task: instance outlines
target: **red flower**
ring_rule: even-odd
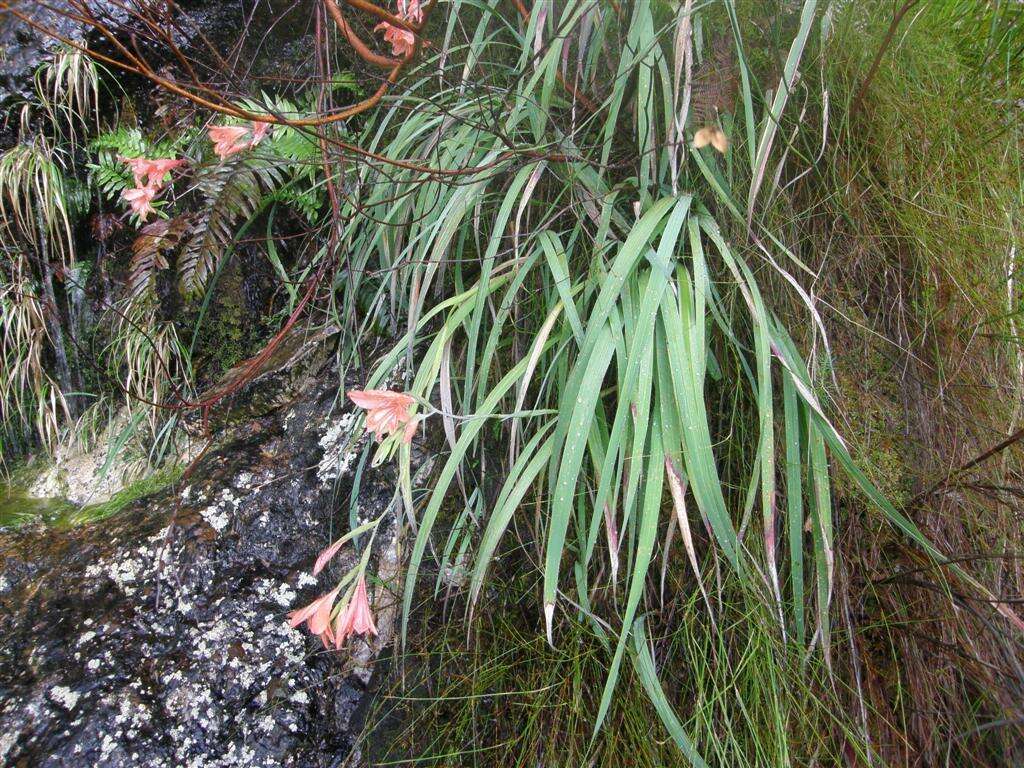
[[[252,137],[249,143],[250,148],[257,146],[266,135],[271,127],[270,123],[259,121],[253,121]]]
[[[421,0],[398,0],[398,4],[399,16],[404,19],[416,24],[422,23],[424,14],[421,5]]]
[[[337,553],[341,547],[345,542],[345,538],[342,537],[320,553],[314,565],[312,573],[315,577]]]
[[[139,217],[140,221],[145,222],[148,215],[156,211],[151,204],[157,192],[156,188],[152,186],[143,186],[124,190],[121,195],[129,204],[132,211]]]
[[[330,619],[335,600],[340,590],[339,586],[332,591],[318,598],[308,605],[289,614],[289,624],[293,629],[306,621],[311,634],[319,636],[326,647],[333,639],[330,627]]]
[[[408,394],[383,390],[353,390],[348,392],[348,397],[358,406],[367,410],[366,423],[367,431],[373,432],[379,441],[385,436],[403,430],[403,442],[407,444],[411,442],[417,428],[418,420],[409,411],[416,401]]]
[[[142,188],[144,178],[147,186],[151,186],[158,190],[164,185],[164,177],[170,171],[184,164],[184,159],[161,158],[152,160],[145,158],[133,158],[121,157],[120,159],[130,167],[133,173],[136,188]]]

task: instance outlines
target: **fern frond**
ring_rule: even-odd
[[[191,229],[192,222],[189,216],[179,216],[169,219],[156,221],[143,227],[132,245],[133,252],[128,281],[128,299],[134,302],[148,295],[153,295],[157,271],[168,267],[167,254],[177,248]]]
[[[262,202],[266,193],[273,192],[285,180],[278,163],[255,157],[244,157],[219,165],[206,167],[197,179],[196,187],[203,195],[205,203],[196,223],[194,231],[178,263],[179,282],[186,296],[194,295],[202,290],[232,240],[236,223],[241,219],[253,216]]]
[[[313,223],[318,219],[322,205],[321,196],[317,194],[317,190],[311,188],[303,189],[297,189],[293,186],[278,189],[270,198],[289,206],[305,218],[308,222]]]
[[[149,145],[143,136],[139,128],[131,128],[124,126],[120,126],[112,130],[104,132],[89,142],[89,149],[94,152],[106,152],[131,157],[135,157],[145,155],[149,149]]]

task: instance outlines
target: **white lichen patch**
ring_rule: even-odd
[[[272,596],[274,601],[279,605],[285,608],[291,606],[297,594],[291,586],[286,583],[282,582],[275,587]]]
[[[19,732],[12,730],[4,733],[0,733],[0,761],[4,761],[17,741],[19,736]]]
[[[325,658],[304,629],[292,630],[286,615],[323,589],[307,570],[292,570],[297,564],[308,565],[321,543],[330,482],[354,468],[362,437],[353,434],[360,416],[350,413],[312,421],[308,408],[297,415],[303,420],[297,449],[286,437],[264,449],[260,456],[285,455],[288,460],[244,463],[247,453],[217,466],[221,469],[181,494],[189,509],[164,528],[171,515],[146,517],[144,529],[121,528],[122,544],[103,541],[103,555],[87,565],[71,564],[86,583],[84,596],[102,595],[92,615],[59,641],[71,647],[61,658],[68,671],[53,669],[53,660],[39,653],[26,662],[45,671],[35,695],[40,713],[25,698],[17,702],[17,717],[36,728],[47,719],[67,764],[183,768],[258,768],[312,764],[307,734],[317,735],[324,697],[337,697],[348,712],[364,693],[349,677],[350,663],[364,682],[380,647],[393,635],[393,611],[381,587],[371,597],[381,637],[355,641],[337,659],[336,673],[310,657]],[[398,578],[394,521],[377,537],[374,571],[391,584]],[[0,734],[0,765],[37,752],[29,731],[19,726]],[[359,517],[379,515],[379,493],[366,498]],[[307,462],[310,447],[324,451]],[[302,472],[310,463],[317,472]]]
[[[317,475],[322,485],[326,484],[338,478],[349,470],[357,454],[355,450],[345,450],[351,438],[353,429],[358,417],[356,413],[346,413],[331,422],[319,442],[323,451],[323,455],[318,465]]]
[[[86,567],[85,576],[91,579],[107,576],[117,585],[126,596],[133,596],[138,592],[145,577],[156,569],[156,562],[160,548],[143,545],[135,549],[121,552],[113,558],[100,560]]]
[[[225,529],[231,520],[231,514],[238,509],[241,499],[235,495],[233,489],[226,488],[222,490],[220,500],[200,511],[200,515],[213,529],[219,533]]]
[[[171,530],[171,526],[166,526],[153,535],[148,538],[149,543],[163,543],[167,538]]]
[[[75,708],[80,698],[80,694],[67,686],[57,685],[50,689],[49,696],[54,702],[59,704],[69,711]]]

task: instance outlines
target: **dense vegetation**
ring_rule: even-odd
[[[1020,436],[1024,370],[1019,347],[1024,9],[1014,2],[537,2],[406,2],[390,10],[403,16],[383,24],[392,57],[359,49],[349,23],[317,26],[316,77],[273,87],[214,60],[217,46],[139,62],[65,46],[38,74],[35,99],[20,110],[18,138],[0,156],[1,460],[15,475],[29,455],[104,439],[143,476],[176,477],[187,414],[204,416],[263,364],[288,329],[325,330],[336,350],[339,384],[408,393],[418,439],[398,427],[361,461],[396,461],[411,530],[393,684],[366,725],[367,754],[439,765],[1011,765],[1024,758],[1021,595]],[[440,460],[420,488],[410,473],[415,446],[427,446]],[[144,182],[130,160],[175,160]],[[344,587],[374,574],[365,556]],[[158,44],[158,24],[141,13],[137,23]],[[143,98],[137,77],[161,86]]]

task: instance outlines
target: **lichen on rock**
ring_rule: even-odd
[[[78,529],[11,532],[0,538],[0,630],[5,639],[0,665],[0,764],[51,766],[333,766],[352,748],[349,721],[363,704],[376,656],[388,641],[393,620],[383,621],[381,636],[371,645],[356,639],[347,652],[327,652],[303,632],[289,628],[285,615],[324,589],[308,572],[319,551],[338,535],[338,498],[349,498],[354,464],[331,451],[364,439],[351,434],[357,420],[334,412],[336,388],[323,384],[304,393],[287,407],[235,427],[228,438],[206,454],[190,477],[134,504],[114,518]],[[375,515],[395,507],[393,469],[367,467],[361,476],[360,508]],[[388,535],[377,536],[376,557],[390,584],[398,579],[397,525],[389,520]],[[384,602],[381,589],[372,598]]]

